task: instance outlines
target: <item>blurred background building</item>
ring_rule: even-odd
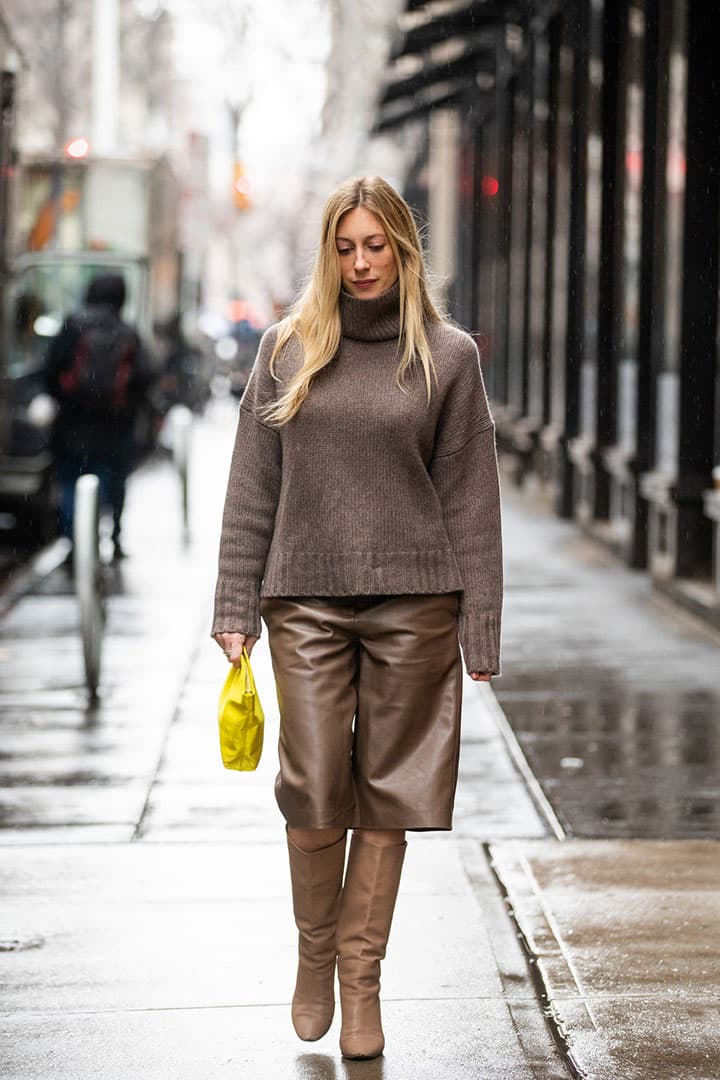
[[[31,6],[16,0],[3,0],[0,10],[3,55],[2,172],[4,257],[2,284],[6,322],[0,354],[0,519],[27,540],[48,536],[53,529],[53,463],[48,449],[49,413],[37,405],[42,397],[47,346],[67,315],[80,307],[90,279],[100,271],[117,270],[125,277],[129,297],[123,315],[140,330],[158,372],[152,405],[159,417],[175,400],[201,408],[216,376],[236,393],[242,392],[261,330],[287,307],[307,271],[324,198],[340,179],[371,164],[401,184],[408,134],[371,140],[386,147],[385,154],[369,152],[376,96],[400,4],[312,0],[266,4],[256,0],[40,0]],[[144,432],[143,444],[152,445],[152,432]]]
[[[716,58],[720,32],[714,4],[682,0],[167,0],[0,0],[2,67],[2,276],[7,324],[2,356],[2,446],[27,462],[26,483],[0,463],[0,493],[14,487],[24,501],[37,488],[43,440],[22,412],[35,398],[45,342],[96,266],[123,261],[131,288],[130,315],[155,344],[160,366],[194,343],[190,373],[222,370],[240,392],[260,329],[287,307],[306,272],[327,191],[349,174],[380,172],[404,191],[420,217],[437,292],[455,318],[477,336],[506,466],[518,482],[533,483],[560,515],[574,518],[688,604],[717,620],[720,606],[720,446],[717,372],[720,110]]]
[[[375,130],[387,132],[424,118],[425,138],[405,189],[428,217],[433,265],[443,275],[452,312],[463,325],[477,332],[504,455],[517,479],[536,478],[560,515],[571,517],[613,546],[632,566],[647,567],[658,583],[695,608],[717,620],[719,603],[720,431],[717,357],[720,127],[720,87],[716,64],[720,30],[714,5],[686,0],[489,0],[458,4],[406,3],[405,35],[394,47]]]

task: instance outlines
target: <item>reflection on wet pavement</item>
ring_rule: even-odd
[[[504,639],[504,677],[495,684],[496,694],[530,764],[568,834],[580,836],[681,838],[720,836],[720,644],[717,637],[655,595],[644,575],[626,570],[577,533],[576,527],[547,517],[512,493],[506,495],[507,594]]]
[[[16,843],[24,830],[39,842],[49,834],[59,842],[78,831],[101,840],[131,840],[143,809],[188,662],[207,623],[207,595],[212,576],[214,552],[207,551],[210,541],[204,534],[191,554],[182,542],[175,475],[169,462],[151,459],[133,477],[129,490],[126,528],[131,556],[125,564],[104,568],[108,602],[99,701],[91,702],[84,683],[77,602],[68,569],[58,567],[10,610],[0,625],[0,838]],[[196,514],[204,509],[211,525],[214,519],[196,498]]]

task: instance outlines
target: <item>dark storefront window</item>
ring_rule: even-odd
[[[535,43],[533,69],[532,162],[532,227],[530,241],[528,393],[528,415],[536,428],[541,427],[544,421],[543,408],[543,378],[546,324],[548,184],[548,101],[549,45],[545,37],[539,37]]]
[[[510,245],[510,303],[508,337],[509,403],[513,416],[522,416],[525,410],[524,394],[525,322],[527,231],[529,185],[529,104],[527,85],[527,72],[523,71],[516,81],[512,95],[513,107],[511,224]]]
[[[627,28],[627,79],[624,152],[624,196],[622,256],[623,260],[623,293],[620,361],[618,373],[618,444],[629,453],[634,450],[636,442],[636,413],[641,254],[642,193],[644,161],[643,142],[643,120],[644,98],[643,73],[645,22],[644,5],[637,2],[629,7]]]
[[[656,466],[660,471],[672,474],[676,471],[678,447],[679,377],[681,341],[683,233],[686,174],[685,148],[687,104],[687,16],[685,0],[677,0],[673,7],[669,63],[665,155],[665,178],[660,200],[664,235],[664,266],[661,313],[662,337],[659,353],[660,373],[658,380],[658,399],[656,440],[657,452]]]
[[[591,6],[590,51],[588,72],[586,190],[586,208],[583,352],[583,363],[581,375],[581,432],[589,442],[594,443],[596,439],[596,412],[598,345],[598,323],[600,315],[600,291],[599,286],[603,190],[602,183],[603,150],[602,137],[602,97],[603,83],[602,30],[603,0],[594,0]]]
[[[453,290],[456,307],[454,314],[458,321],[470,331],[475,331],[476,315],[474,302],[478,269],[476,242],[477,225],[475,212],[476,196],[476,152],[477,134],[469,116],[470,122],[461,123],[458,170],[458,188],[457,195],[459,211],[458,215],[456,276]]]
[[[564,33],[560,48],[558,64],[555,74],[556,82],[556,117],[554,154],[555,164],[554,175],[555,227],[553,243],[553,276],[551,373],[551,424],[560,432],[565,427],[565,371],[567,332],[571,176],[572,100],[573,51]]]
[[[480,216],[478,242],[478,257],[479,265],[477,302],[478,322],[477,340],[489,393],[498,402],[504,401],[505,385],[500,359],[504,354],[502,336],[502,322],[498,312],[499,299],[498,280],[503,280],[504,262],[501,240],[502,203],[507,197],[500,189],[500,175],[497,142],[497,122],[494,117],[483,126],[478,136],[479,204],[476,211]]]

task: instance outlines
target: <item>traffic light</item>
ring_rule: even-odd
[[[246,176],[244,167],[241,162],[236,161],[234,164],[233,175],[233,202],[236,209],[240,211],[248,210],[251,206],[250,191],[250,187]]]

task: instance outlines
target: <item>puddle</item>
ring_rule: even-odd
[[[566,668],[543,673],[527,672],[497,684],[497,696],[530,764],[568,834],[581,837],[699,838],[720,836],[720,724],[720,695],[710,691],[639,687],[620,673]]]

